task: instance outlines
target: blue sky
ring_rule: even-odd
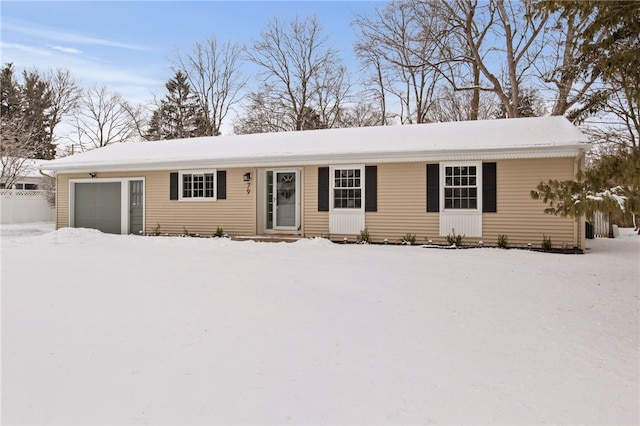
[[[4,1],[0,2],[0,59],[3,65],[11,61],[18,70],[35,67],[41,70],[60,68],[68,69],[83,85],[104,84],[133,101],[151,100],[153,93],[163,95],[165,81],[172,76],[169,62],[179,50],[186,53],[198,41],[202,42],[214,35],[220,43],[228,40],[249,43],[252,38],[257,38],[268,20],[274,17],[284,20],[316,14],[330,36],[330,40],[355,72],[357,68],[352,52],[354,37],[350,24],[354,13],[366,14],[384,3],[369,1],[108,1]]]

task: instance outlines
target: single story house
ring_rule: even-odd
[[[28,158],[8,157],[2,157],[0,163],[0,190],[4,189],[23,190],[30,191],[43,190],[45,186],[43,175],[40,173],[40,169],[45,169],[48,161]]]
[[[373,242],[397,242],[409,233],[416,236],[417,243],[446,241],[447,234],[465,234],[464,242],[496,245],[499,235],[506,235],[510,245],[539,245],[545,235],[556,245],[584,248],[584,221],[543,214],[544,204],[529,197],[540,181],[551,179],[572,180],[584,164],[585,153],[590,147],[585,136],[564,117],[548,117],[353,128],[212,137],[119,144],[51,161],[46,168],[57,173],[57,227],[91,227],[105,232],[142,234],[157,231],[170,234],[195,233],[211,236],[220,226],[226,234],[250,236],[276,234],[353,240],[366,228]]]

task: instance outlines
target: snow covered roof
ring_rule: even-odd
[[[587,138],[564,117],[543,117],[459,122],[351,128],[211,137],[117,144],[51,161],[43,169],[59,171],[105,171],[164,170],[182,168],[222,167],[254,167],[385,162],[463,160],[573,156],[589,148]]]

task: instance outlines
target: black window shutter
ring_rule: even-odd
[[[329,211],[329,167],[318,167],[318,211]]]
[[[365,166],[365,212],[377,212],[377,166]]]
[[[178,173],[170,173],[170,200],[178,200],[178,190],[179,186],[178,177]]]
[[[439,164],[427,164],[426,167],[427,182],[426,183],[427,190],[426,197],[426,212],[439,212]]]
[[[216,187],[217,194],[216,198],[219,199],[226,199],[226,171],[217,171],[217,177],[216,175],[217,185],[217,189]]]
[[[482,168],[482,178],[483,184],[482,193],[483,203],[482,212],[497,212],[497,188],[496,165],[495,161],[490,163],[483,163]]]

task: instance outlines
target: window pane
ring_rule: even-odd
[[[208,198],[213,198],[214,196],[214,176],[212,173],[208,173],[204,175],[205,177],[205,194],[204,196]]]
[[[192,194],[191,190],[192,188],[192,177],[190,174],[187,174],[183,175],[183,197],[186,198],[191,198]]]
[[[361,195],[361,187],[362,183],[361,178],[361,169],[334,169],[334,197],[333,208],[361,208],[362,204]]]
[[[453,166],[445,168],[444,199],[445,197],[444,209],[477,209],[477,179],[475,175],[477,168],[476,166]]]

